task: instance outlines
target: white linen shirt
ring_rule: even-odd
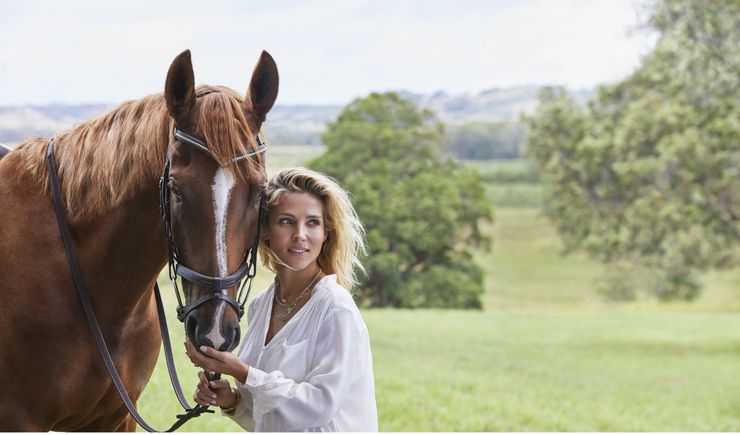
[[[328,275],[317,283],[309,300],[275,335],[269,343],[265,345],[274,296],[274,283],[251,302],[248,311],[248,328],[238,355],[249,367],[246,383],[235,381],[242,398],[231,418],[246,430],[258,432],[317,431],[376,432],[378,428],[371,350],[367,328],[350,293],[336,282],[336,275]]]

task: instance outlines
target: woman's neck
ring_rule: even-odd
[[[291,270],[284,266],[280,266],[277,272],[277,278],[280,288],[280,296],[284,299],[291,301],[295,299],[306,287],[315,285],[321,277],[322,272],[316,263],[301,270]]]

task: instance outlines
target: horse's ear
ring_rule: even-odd
[[[165,98],[168,109],[170,113],[180,127],[184,127],[188,122],[190,113],[194,106],[196,99],[194,87],[194,77],[191,59],[191,55],[189,50],[185,50],[173,60],[168,72],[165,87]]]
[[[267,115],[274,103],[277,97],[279,84],[279,79],[277,67],[275,62],[271,55],[266,51],[262,51],[260,58],[254,69],[244,104],[245,113],[249,116],[254,123],[257,130],[259,130]]]

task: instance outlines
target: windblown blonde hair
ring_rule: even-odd
[[[285,193],[310,193],[317,197],[323,205],[324,225],[327,236],[317,260],[319,266],[326,274],[336,274],[338,283],[350,291],[359,283],[355,271],[365,271],[359,257],[366,254],[364,239],[365,231],[357,215],[347,192],[331,177],[302,167],[285,169],[272,176],[265,192],[266,207],[265,222],[269,226],[270,218],[270,211]],[[264,265],[275,273],[278,266],[283,263],[270,248],[268,243],[263,240],[259,247],[261,257]]]
[[[174,122],[168,112],[163,94],[159,93],[137,100],[127,102],[100,116],[82,123],[69,130],[55,135],[54,151],[59,173],[62,195],[71,222],[87,221],[132,197],[148,186],[152,187],[161,175],[168,144],[172,142]],[[245,154],[256,147],[254,136],[250,131],[242,107],[243,98],[236,92],[228,88],[218,86],[198,85],[195,94],[213,92],[198,98],[200,118],[196,132],[190,132],[206,142],[212,155],[222,165],[226,165],[233,157]],[[48,139],[35,139],[18,146],[17,151],[22,160],[22,173],[28,174],[48,192],[49,188],[46,158]],[[251,159],[230,167],[235,176],[253,182],[258,174]]]

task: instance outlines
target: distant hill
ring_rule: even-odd
[[[53,104],[42,106],[0,106],[0,142],[10,145],[13,145],[33,137],[49,137],[54,132],[70,128],[81,121],[91,118],[106,111],[112,106],[104,104],[94,104],[72,105]]]
[[[536,86],[521,86],[509,88],[495,88],[483,91],[475,95],[452,95],[442,92],[426,95],[400,91],[401,95],[412,100],[418,105],[434,110],[444,122],[451,124],[460,124],[473,121],[495,122],[508,121],[516,121],[521,112],[530,112],[536,105],[536,97],[540,88]],[[63,105],[56,104],[44,106],[0,106],[0,142],[13,145],[33,137],[50,137],[54,132],[70,128],[80,122],[102,113],[115,105],[108,104]],[[343,106],[336,105],[299,105],[287,106],[277,105],[269,114],[265,130],[270,141],[276,145],[301,144],[320,144],[320,135],[323,131],[326,123],[336,118]],[[580,101],[585,101],[593,95],[593,89],[572,91],[573,96]]]
[[[537,95],[541,87],[535,86],[519,86],[508,88],[494,88],[483,91],[475,95],[450,95],[444,92],[438,92],[431,95],[424,95],[402,92],[401,95],[414,101],[417,105],[431,109],[446,123],[456,124],[473,121],[516,121],[521,113],[530,113],[535,109],[537,102]],[[584,102],[594,94],[592,89],[570,91],[572,95],[579,101]]]

